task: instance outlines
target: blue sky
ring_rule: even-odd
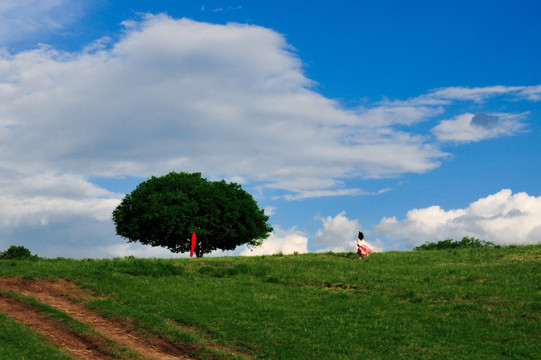
[[[240,182],[269,214],[275,230],[261,248],[212,254],[217,256],[325,251],[354,251],[357,230],[364,231],[370,244],[378,251],[409,250],[423,242],[471,236],[502,244],[538,243],[541,238],[540,143],[541,95],[539,1],[412,1],[341,1],[337,2],[275,1],[151,1],[7,0],[0,5],[0,239],[0,250],[16,243],[44,257],[173,256],[167,250],[130,244],[115,234],[110,214],[122,198],[144,179],[174,171],[202,172],[208,179]]]

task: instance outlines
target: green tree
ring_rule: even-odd
[[[210,181],[202,177],[200,173],[172,173],[159,177],[152,177],[139,184],[136,189],[126,196],[113,212],[113,218],[117,234],[131,241],[149,245],[165,247],[176,253],[190,251],[190,240],[192,232],[196,232],[197,242],[195,253],[199,257],[214,250],[232,250],[243,244],[254,246],[261,245],[273,229],[268,223],[269,219],[259,207],[251,195],[242,189],[239,184],[222,181]]]

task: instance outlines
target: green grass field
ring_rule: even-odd
[[[257,359],[541,359],[541,245],[489,248],[375,253],[360,261],[354,253],[186,259],[138,259],[130,257],[105,260],[40,259],[0,261],[0,275],[33,278],[69,279],[103,297],[89,302],[87,306],[106,317],[132,320],[133,326],[179,343],[216,342]],[[5,346],[0,347],[0,358],[25,358],[22,347],[16,344],[21,337],[36,337],[29,330],[0,315],[0,339]],[[41,358],[63,358],[59,354]]]
[[[56,349],[53,346],[45,337],[35,333],[24,326],[8,318],[0,313],[0,359],[50,359],[67,360],[71,358]]]

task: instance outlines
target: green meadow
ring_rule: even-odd
[[[253,359],[541,359],[541,245],[521,246],[375,253],[360,261],[354,253],[336,253],[185,259],[143,259],[130,257],[110,259],[56,259],[0,260],[0,276],[40,279],[69,279],[97,296],[86,304],[92,310],[108,318],[126,320],[136,329],[151,334],[157,334],[175,343],[218,344],[239,353],[194,354],[195,358]],[[0,358],[29,358],[25,351],[30,346],[38,346],[41,353],[54,352],[49,344],[38,335],[0,314]],[[57,354],[39,358],[65,358]]]

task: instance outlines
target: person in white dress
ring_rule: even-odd
[[[359,257],[359,259],[367,257],[373,250],[370,248],[364,239],[364,235],[363,233],[359,231],[357,242],[357,253]]]

